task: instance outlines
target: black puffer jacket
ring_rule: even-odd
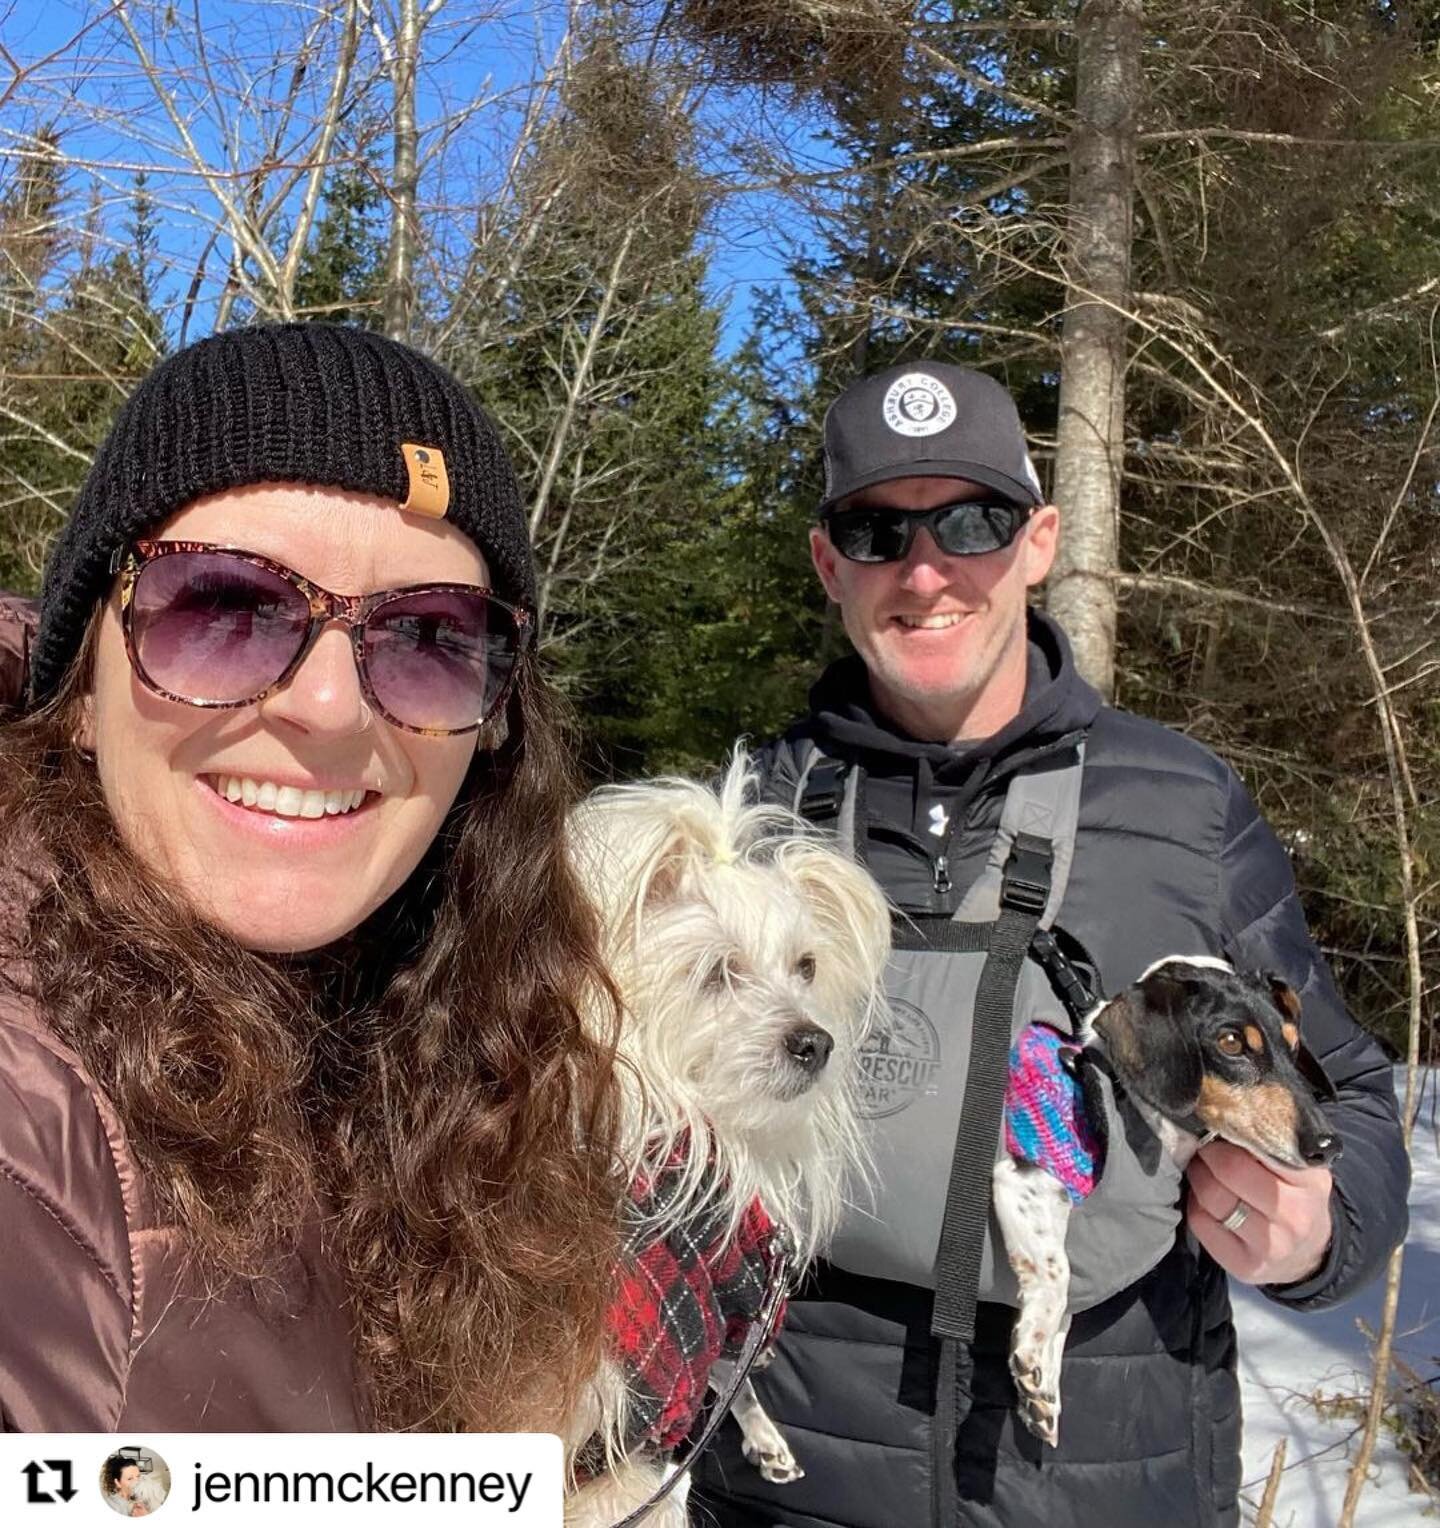
[[[806,739],[865,770],[863,854],[893,900],[917,913],[949,914],[985,861],[1011,772],[1083,729],[1088,735],[1076,853],[1059,921],[1096,957],[1104,990],[1116,991],[1162,954],[1205,950],[1282,974],[1302,996],[1304,1036],[1338,1086],[1334,1115],[1345,1149],[1335,1168],[1334,1240],[1322,1270],[1305,1284],[1266,1292],[1289,1306],[1320,1308],[1344,1299],[1374,1276],[1405,1232],[1408,1176],[1388,1062],[1349,1017],[1306,930],[1286,855],[1233,772],[1207,749],[1166,728],[1105,706],[1077,674],[1059,627],[1033,615],[1026,708],[998,737],[960,750],[897,736],[870,713],[864,670],[855,658],[833,665],[812,693],[812,713],[761,755],[777,798],[791,799],[795,755]],[[1236,1524],[1241,1418],[1226,1275],[1182,1233],[1166,1259],[1130,1288],[1074,1319],[1063,1368],[1061,1446],[1045,1449],[1016,1422],[1007,1359],[1012,1312],[997,1304],[980,1306],[973,1405],[957,1439],[961,1523],[985,1528],[1124,1528],[1163,1522],[1170,1528]],[[700,1465],[694,1521],[733,1528],[787,1524],[815,1528],[919,1528],[930,1523],[929,1424],[934,1389],[929,1291],[821,1267],[791,1309],[777,1362],[755,1382],[807,1472],[803,1481],[770,1487],[741,1458],[732,1424]],[[935,893],[936,827],[949,833],[949,896]],[[905,1192],[904,1183],[884,1183],[881,1195]]]

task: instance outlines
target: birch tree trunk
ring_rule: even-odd
[[[403,342],[409,338],[415,305],[416,200],[418,181],[418,136],[416,116],[416,76],[421,33],[436,0],[422,14],[419,0],[399,0],[390,69],[393,85],[393,159],[391,193],[392,213],[390,241],[386,265],[383,319],[386,337]]]
[[[621,279],[637,228],[633,223],[626,231],[609,270],[600,303],[592,318],[582,351],[567,385],[565,403],[551,435],[529,519],[531,542],[539,542],[557,475],[560,468],[579,406],[590,385],[596,357],[618,293]],[[537,601],[537,625],[543,630],[560,549],[553,546],[546,573],[541,581]],[[567,513],[558,533],[562,543],[570,525]]]
[[[1113,694],[1116,600],[1113,576],[1117,561],[1119,499],[1124,453],[1124,395],[1126,360],[1126,313],[1129,301],[1143,0],[1084,0],[1078,17],[1077,104],[1071,151],[1067,307],[1064,321],[1054,497],[1062,512],[1061,539],[1046,606],[1070,635],[1080,672],[1106,696]]]

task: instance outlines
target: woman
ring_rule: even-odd
[[[6,916],[0,1010],[0,1426],[12,1430],[303,1430],[552,1427],[594,1365],[617,1237],[610,1050],[585,1038],[578,1009],[605,988],[588,913],[565,865],[561,827],[573,788],[550,699],[534,668],[531,557],[516,483],[493,426],[452,377],[403,346],[347,328],[299,325],[228,332],[181,351],[140,384],[98,456],[44,575],[27,715],[0,731],[0,823]]]
[[[134,1460],[123,1454],[118,1453],[107,1457],[103,1469],[103,1497],[106,1504],[112,1511],[127,1517],[141,1517],[149,1515],[149,1508],[139,1498],[136,1491],[140,1478],[140,1469]]]

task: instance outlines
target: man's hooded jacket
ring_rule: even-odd
[[[1198,742],[1105,704],[1079,676],[1060,628],[1032,612],[1027,690],[1022,715],[990,740],[952,747],[908,738],[876,716],[859,658],[834,663],[811,692],[811,712],[759,755],[773,797],[791,804],[799,763],[813,750],[863,771],[855,847],[895,904],[913,918],[949,916],[984,864],[1013,772],[1087,738],[1075,854],[1057,923],[1094,957],[1102,991],[1114,994],[1162,955],[1209,953],[1282,976],[1302,997],[1304,1039],[1338,1087],[1332,1117],[1345,1149],[1334,1168],[1333,1241],[1320,1269],[1303,1283],[1265,1293],[1298,1310],[1334,1305],[1372,1279],[1405,1232],[1408,1173],[1388,1060],[1351,1020],[1307,931],[1286,853],[1232,770]],[[998,1303],[979,1306],[971,1406],[958,1434],[955,1458],[962,1524],[976,1528],[1127,1528],[1127,1524],[1198,1528],[1238,1523],[1241,1415],[1227,1277],[1184,1231],[1183,1220],[1172,1250],[1130,1287],[1073,1319],[1063,1366],[1060,1447],[1045,1448],[1018,1421],[1007,1363],[1013,1311]],[[935,1389],[930,1290],[821,1265],[792,1304],[776,1363],[755,1381],[760,1397],[787,1435],[806,1478],[771,1487],[741,1457],[733,1425],[700,1463],[696,1518],[724,1528],[922,1528],[931,1522],[929,1429]],[[879,1196],[905,1194],[904,1181],[879,1184]]]

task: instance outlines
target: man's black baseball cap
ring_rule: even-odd
[[[952,477],[977,483],[1024,507],[1035,507],[1045,502],[1042,487],[1028,452],[1017,409],[1007,390],[991,377],[970,368],[928,361],[902,364],[867,376],[847,387],[828,408],[824,423],[825,490],[820,512],[858,490],[895,479],[919,476]]]

